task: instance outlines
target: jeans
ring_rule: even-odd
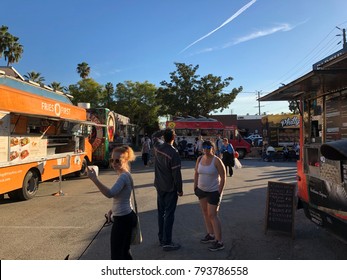
[[[177,203],[178,197],[177,191],[167,192],[157,191],[157,196],[158,218],[158,222],[159,230],[158,235],[160,243],[164,245],[171,244],[172,242],[172,232],[174,220],[174,216]]]

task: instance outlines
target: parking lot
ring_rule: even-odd
[[[243,169],[234,170],[234,177],[228,177],[220,213],[222,223],[225,246],[225,250],[217,252],[209,252],[205,244],[200,244],[199,239],[205,234],[198,201],[193,192],[194,161],[186,160],[182,162],[182,171],[184,183],[184,196],[179,199],[174,227],[173,239],[183,245],[179,251],[165,252],[158,246],[157,233],[156,193],[153,183],[154,176],[153,167],[145,168],[140,160],[135,161],[132,170],[135,184],[144,240],[142,244],[132,248],[134,258],[141,260],[195,260],[199,259],[224,260],[272,260],[285,259],[324,260],[347,259],[347,244],[305,218],[302,210],[296,211],[294,228],[295,238],[276,231],[268,231],[265,235],[265,214],[266,194],[268,181],[295,182],[296,171],[295,162],[265,162],[258,159],[243,159]],[[58,189],[58,182],[47,182],[42,184],[36,197],[29,201],[15,202],[6,198],[0,202],[0,260],[62,260],[67,256],[73,260],[109,260],[109,241],[110,227],[102,227],[105,220],[104,215],[110,207],[112,201],[103,197],[89,179],[69,178],[63,182],[63,189],[66,195],[61,197],[52,196]],[[100,179],[109,186],[116,180],[113,170],[100,170]]]

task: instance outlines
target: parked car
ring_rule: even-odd
[[[244,139],[254,147],[259,147],[263,146],[263,137],[259,136],[259,134],[253,134],[245,138]]]
[[[260,138],[262,137],[258,134],[251,134],[247,137],[246,138],[253,140],[255,138],[259,138],[260,136]]]
[[[263,144],[263,138],[259,136],[257,137],[250,136],[246,138],[243,138],[253,146],[256,147],[261,147]]]
[[[252,144],[254,147],[261,147],[263,144],[263,138],[261,137],[257,137],[253,139]]]

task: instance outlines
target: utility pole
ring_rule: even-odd
[[[260,100],[259,102],[260,96],[261,91],[256,91],[257,94],[258,106],[257,105],[259,112],[259,117],[261,115],[261,111],[260,108],[264,106],[261,106],[260,104]]]
[[[346,38],[346,29],[344,28],[342,29],[336,26],[336,28],[342,31],[342,35],[343,39],[342,38],[343,47],[344,49],[347,45]],[[337,36],[341,36],[341,34],[337,34],[339,35],[335,35]]]

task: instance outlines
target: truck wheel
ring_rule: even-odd
[[[22,188],[11,192],[9,193],[8,194],[11,199],[18,200],[27,200],[32,198],[36,195],[38,188],[39,180],[39,176],[37,172],[33,170],[29,170],[25,176],[23,182]]]
[[[244,149],[238,149],[236,150],[239,154],[239,157],[237,158],[242,159],[245,157],[246,153]]]
[[[87,160],[84,158],[83,160],[81,169],[79,171],[75,172],[75,176],[78,177],[86,176],[87,172]]]

